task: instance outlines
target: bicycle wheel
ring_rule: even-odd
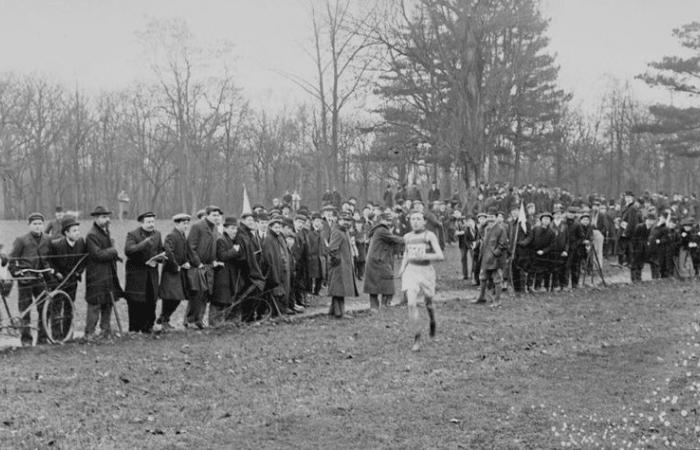
[[[63,343],[71,339],[73,332],[73,316],[74,312],[73,303],[69,295],[63,291],[57,290],[49,294],[43,304],[42,315],[42,319],[48,338],[51,343]]]
[[[260,321],[269,319],[272,315],[273,311],[273,306],[270,301],[266,298],[261,296],[257,296],[252,299],[252,311],[253,321]]]

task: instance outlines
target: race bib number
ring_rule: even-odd
[[[426,253],[426,243],[415,243],[407,245],[406,249],[408,257],[412,259],[419,259],[425,257]]]

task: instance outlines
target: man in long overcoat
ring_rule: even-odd
[[[291,272],[291,254],[282,233],[282,224],[284,219],[280,216],[273,216],[268,223],[268,230],[263,243],[263,264],[262,269],[266,279],[265,290],[271,292],[275,302],[276,310],[283,314],[294,314],[293,310],[288,308],[288,301],[290,292]]]
[[[312,283],[312,291],[313,295],[319,295],[322,284],[325,277],[326,246],[322,236],[323,226],[323,217],[318,213],[312,213],[312,225],[308,235],[308,242],[309,248],[307,265],[310,279]]]
[[[216,260],[222,264],[214,269],[214,281],[213,294],[209,310],[209,325],[215,327],[221,325],[226,320],[227,316],[234,317],[239,314],[241,308],[235,308],[235,311],[227,311],[234,302],[234,295],[240,288],[240,267],[245,260],[240,244],[236,243],[235,239],[238,233],[238,220],[234,217],[226,217],[223,224],[225,232],[216,240],[217,253]]]
[[[86,300],[88,304],[85,333],[86,338],[93,337],[98,320],[100,324],[100,329],[103,336],[108,337],[111,333],[110,321],[112,312],[113,302],[120,298],[124,297],[118,278],[116,265],[117,261],[121,261],[110,234],[109,228],[111,212],[99,205],[91,214],[94,219],[94,224],[86,236],[86,244],[88,255],[88,259],[86,267]]]
[[[363,292],[369,294],[371,310],[377,311],[379,307],[379,295],[381,295],[382,306],[389,306],[395,293],[394,280],[394,270],[393,266],[394,256],[403,244],[403,237],[392,234],[390,229],[393,219],[392,213],[383,213],[380,217],[378,223],[371,228],[369,235],[370,240],[364,276]]]
[[[497,223],[494,215],[490,213],[487,218],[487,224],[483,232],[483,236],[480,249],[480,270],[479,274],[480,282],[480,294],[477,303],[486,303],[486,290],[489,285],[489,280],[493,281],[494,289],[494,302],[499,302],[500,298],[502,278],[502,273],[506,266],[506,259],[508,251],[508,238],[506,228],[501,224]]]
[[[129,332],[151,333],[156,317],[156,305],[159,287],[159,277],[158,264],[166,259],[164,255],[158,262],[156,257],[164,251],[160,232],[155,229],[155,214],[151,212],[146,212],[139,215],[137,219],[140,224],[138,228],[127,233],[125,246],[126,264],[126,284],[125,291],[127,300],[129,316]]]
[[[218,206],[210,205],[205,210],[205,216],[192,225],[187,240],[190,247],[190,263],[192,267],[188,273],[189,287],[190,292],[188,308],[185,322],[185,326],[194,325],[200,328],[204,327],[203,321],[206,305],[213,292],[213,286],[214,264],[216,260],[216,242],[219,236],[218,228],[223,212]]]
[[[186,276],[186,271],[190,269],[190,248],[187,242],[186,233],[189,227],[191,217],[187,214],[181,213],[173,216],[174,228],[165,238],[163,246],[167,260],[163,264],[159,294],[161,301],[161,313],[157,320],[158,324],[162,325],[163,329],[171,329],[170,319],[181,301],[187,299]]]
[[[348,230],[352,223],[352,216],[348,213],[342,213],[339,218],[336,226],[332,229],[328,249],[329,264],[328,281],[328,294],[332,299],[329,314],[337,318],[342,318],[344,315],[344,303],[345,297],[355,297],[359,294],[355,283],[354,270],[354,266],[352,257],[350,239]]]
[[[263,291],[265,283],[265,278],[260,267],[259,262],[261,259],[262,249],[258,244],[256,229],[258,225],[252,212],[248,212],[241,215],[238,230],[234,242],[240,246],[244,263],[240,264],[239,270],[240,276],[239,290],[233,294],[237,297],[242,295],[252,287],[259,292]],[[241,312],[241,317],[243,321],[250,321],[255,319],[254,315],[253,304],[245,299],[242,299]]]

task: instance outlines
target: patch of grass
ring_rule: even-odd
[[[323,316],[287,323],[276,323],[219,330],[178,332],[156,337],[135,336],[111,343],[14,350],[0,354],[0,447],[115,448],[203,448],[235,446],[239,448],[377,448],[560,448],[563,442],[574,447],[617,446],[623,436],[640,441],[654,431],[614,427],[630,414],[654,409],[644,401],[686,391],[696,376],[687,377],[683,360],[697,362],[688,352],[695,342],[695,317],[700,290],[696,284],[664,282],[598,291],[582,290],[575,293],[526,297],[495,309],[456,301],[437,304],[438,336],[417,353],[410,353],[411,338],[405,306],[388,309],[379,315],[358,314],[351,320],[336,321]],[[696,448],[695,430],[680,419],[666,432],[680,448]]]

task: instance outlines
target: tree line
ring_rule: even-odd
[[[445,197],[457,193],[468,199],[480,182],[505,181],[515,184],[539,182],[565,187],[576,193],[593,192],[613,196],[628,188],[688,192],[697,190],[697,109],[643,105],[634,99],[628,85],[618,81],[602,94],[599,110],[585,113],[573,106],[572,96],[557,85],[559,67],[548,45],[547,22],[537,2],[518,0],[446,0],[380,1],[320,0],[309,2],[309,40],[307,50],[313,78],[280,71],[308,94],[308,101],[274,110],[252,107],[236,84],[235,70],[223,63],[234,50],[226,43],[201,43],[183,21],[153,21],[138,34],[153,78],[121,89],[90,95],[42,76],[8,73],[0,77],[0,167],[3,181],[0,205],[5,218],[20,218],[30,211],[47,211],[59,204],[71,209],[86,210],[98,203],[113,207],[121,189],[130,194],[132,211],[151,209],[162,215],[177,210],[192,212],[211,202],[236,212],[241,205],[244,184],[253,201],[265,202],[296,189],[310,208],[318,207],[325,190],[335,189],[363,200],[377,200],[386,184],[438,182]],[[693,97],[697,92],[700,25],[691,24],[674,31],[682,46],[695,52],[691,58],[666,57],[639,76],[648,83]]]

